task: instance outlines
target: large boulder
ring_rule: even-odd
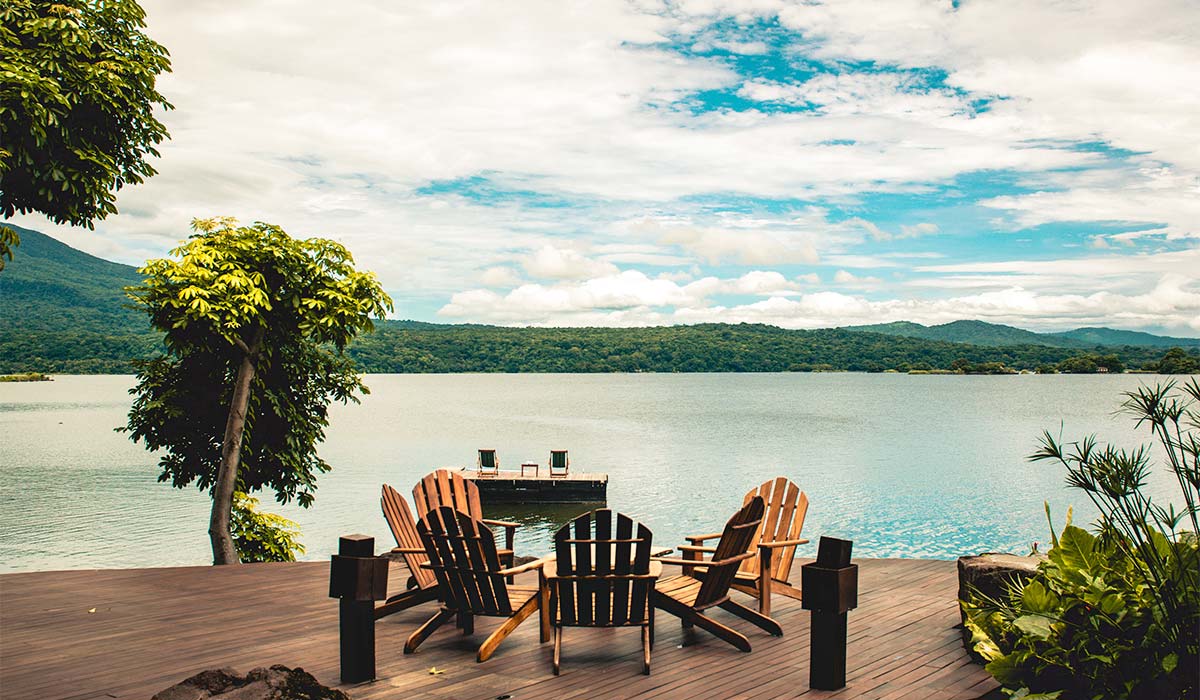
[[[231,668],[206,670],[154,695],[152,700],[293,700],[351,700],[347,693],[321,685],[317,679],[300,668],[293,669],[280,665],[275,665],[268,668],[256,668],[243,677]]]
[[[974,598],[977,591],[990,598],[1002,598],[1013,584],[1023,585],[1036,574],[1038,564],[1046,559],[1045,555],[1022,556],[1002,553],[984,553],[979,555],[960,557],[957,562],[959,583],[958,598],[959,602]],[[971,634],[963,624],[962,634],[964,647],[978,660],[971,643]],[[966,617],[960,606],[961,621],[965,624]]]

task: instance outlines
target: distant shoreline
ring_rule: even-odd
[[[6,383],[23,382],[44,382],[53,381],[53,377],[39,372],[30,372],[26,373],[21,373],[0,375],[0,382]]]

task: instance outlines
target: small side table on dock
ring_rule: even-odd
[[[540,464],[536,462],[525,462],[520,465],[520,473],[522,477],[526,476],[527,469],[533,469],[533,476],[535,477],[539,476]]]

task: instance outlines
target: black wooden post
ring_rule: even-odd
[[[374,557],[374,537],[356,534],[341,537],[339,541],[339,553],[332,556],[330,575],[330,597],[340,598],[340,658],[342,683],[352,683],[372,680],[376,677],[375,658],[374,601],[386,599],[388,564],[387,559]]]
[[[858,566],[850,563],[851,541],[825,537],[820,537],[817,562],[802,566],[802,608],[811,611],[810,641],[810,687],[815,689],[834,690],[844,687],[846,676],[847,612],[857,606],[857,586]]]

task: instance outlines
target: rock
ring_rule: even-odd
[[[206,670],[154,695],[152,700],[274,700],[351,700],[344,692],[321,685],[316,678],[299,668],[293,669],[280,665],[275,665],[268,668],[256,668],[243,677],[231,668]]]
[[[1005,595],[1011,584],[1015,580],[1023,584],[1032,578],[1036,572],[1038,564],[1046,559],[1045,555],[1020,556],[1002,553],[984,553],[977,556],[968,556],[960,557],[957,562],[959,583],[958,596],[959,601],[967,600],[973,589],[991,598],[999,598]],[[962,630],[963,644],[972,657],[981,660],[975,653],[971,644],[971,634],[964,626]],[[960,607],[960,614],[963,624],[966,618]]]

